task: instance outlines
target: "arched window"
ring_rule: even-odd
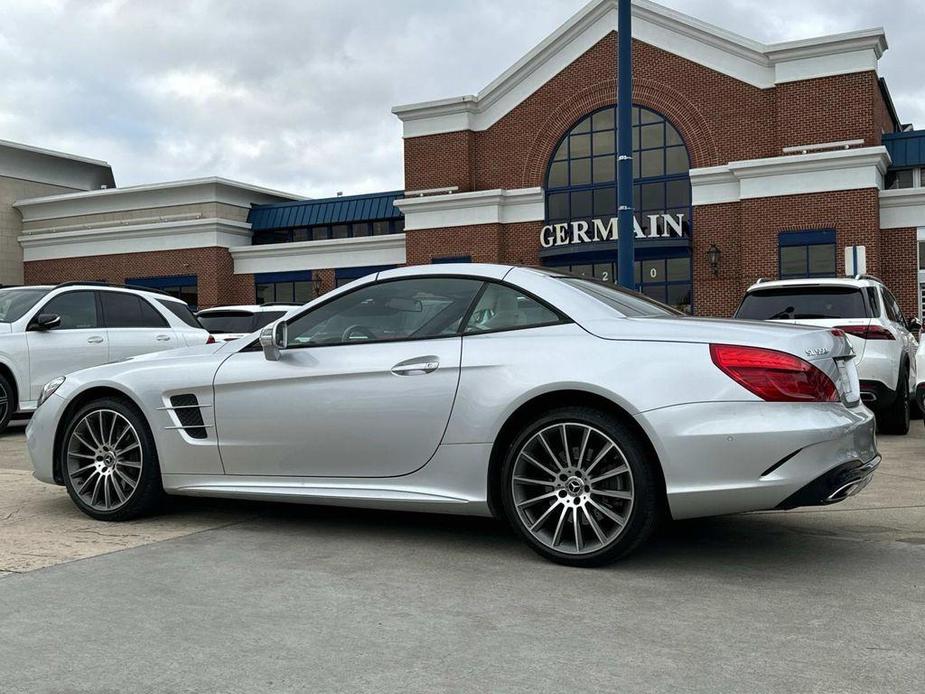
[[[690,241],[691,197],[688,153],[681,135],[664,117],[644,107],[633,107],[634,213],[643,235],[636,243],[636,283],[639,290],[661,301],[690,311],[691,295]],[[608,106],[583,118],[563,138],[550,161],[545,186],[547,224],[587,222],[592,230],[594,220],[607,222],[617,216],[616,141],[616,106]],[[555,254],[543,259],[549,265],[567,266],[576,272],[613,282],[616,244],[593,244],[584,258],[577,254],[585,252],[584,244],[571,243],[552,250]]]

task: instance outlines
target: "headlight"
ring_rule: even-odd
[[[37,407],[39,407],[48,400],[65,381],[65,376],[58,376],[44,385],[37,403]]]

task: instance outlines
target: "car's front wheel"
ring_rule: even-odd
[[[14,394],[14,389],[6,377],[0,374],[0,433],[3,433],[7,428],[11,418],[17,407],[17,403]]]
[[[661,516],[661,495],[654,461],[636,434],[620,420],[604,412],[584,407],[565,407],[550,412],[525,427],[509,450],[502,470],[503,500],[506,515],[514,528],[537,553],[556,562],[578,566],[595,566],[609,563],[631,552],[651,536]]]
[[[885,434],[906,435],[909,431],[911,419],[908,382],[908,373],[905,368],[899,374],[895,397],[892,403],[877,414],[877,418],[880,431]]]
[[[133,519],[152,511],[163,497],[158,460],[152,435],[144,418],[133,404],[118,398],[102,398],[89,403],[77,411],[66,425],[60,452],[60,463],[67,491],[76,505],[86,514],[96,519],[108,521],[121,521]]]

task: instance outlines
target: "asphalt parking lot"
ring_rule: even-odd
[[[162,516],[124,524],[99,524],[77,513],[63,490],[32,481],[24,456],[22,430],[0,436],[0,692],[562,691],[913,692],[925,690],[925,428],[917,421],[909,438],[882,437],[884,461],[872,484],[859,496],[831,508],[750,514],[670,524],[653,544],[623,563],[602,570],[577,570],[549,564],[530,553],[501,523],[485,520],[252,503],[175,500]]]

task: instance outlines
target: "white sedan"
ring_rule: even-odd
[[[678,518],[838,502],[866,486],[878,464],[873,415],[861,402],[853,354],[842,332],[823,328],[688,318],[633,292],[558,272],[507,266],[466,264],[402,268],[373,274],[321,297],[248,339],[137,358],[82,371],[48,382],[26,435],[37,479],[66,486],[76,506],[94,518],[116,522],[153,511],[164,493],[505,516],[530,547],[551,560],[577,565],[597,565],[625,555],[648,538],[665,511]]]

